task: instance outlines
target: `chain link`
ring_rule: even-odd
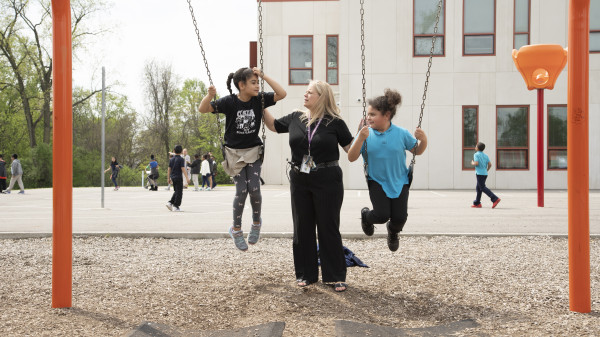
[[[360,0],[361,31],[361,50],[362,72],[362,97],[363,119],[363,126],[367,126],[366,107],[366,79],[365,50],[365,46],[364,13],[364,0]],[[363,166],[364,174],[366,178],[368,184],[368,159],[367,142],[365,139],[364,144],[364,150],[363,155],[364,161]]]
[[[197,37],[206,70],[210,86],[214,86],[214,85],[209,68],[202,41],[200,35],[200,33],[191,2],[191,0],[187,0],[190,12]],[[224,148],[223,135],[221,129],[221,123],[218,108],[215,103],[215,109],[218,129],[219,139],[221,145],[221,149],[224,157]],[[216,95],[213,100],[216,101]]]
[[[259,44],[260,64],[260,68],[261,74],[265,75],[263,71],[264,70],[263,65],[263,34],[262,11],[262,0],[258,0],[258,8],[259,30]],[[264,87],[264,79],[261,75],[260,83],[262,114],[262,135],[263,147],[266,140],[265,123],[264,110],[265,110]],[[264,151],[263,154],[264,156]]]
[[[424,86],[424,92],[422,98],[422,102],[420,110],[419,120],[417,128],[421,128],[424,111],[429,81],[430,73],[435,46],[435,43],[437,36],[439,21],[443,4],[443,0],[439,0],[438,5],[435,25],[433,34],[432,39],[432,44],[429,57],[425,83]],[[414,151],[410,166],[413,167],[415,163],[416,151]]]

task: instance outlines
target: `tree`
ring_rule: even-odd
[[[171,122],[173,111],[175,108],[178,92],[177,81],[173,73],[171,65],[161,65],[154,61],[150,61],[146,63],[144,70],[144,80],[146,88],[146,96],[148,104],[150,108],[150,115],[146,120],[146,126],[151,135],[155,135],[160,141],[165,151],[166,161],[168,161],[168,157],[167,153],[172,150],[170,142]]]
[[[203,114],[198,111],[198,107],[201,101],[207,93],[207,87],[203,82],[197,79],[185,79],[182,89],[178,92],[177,107],[174,114],[174,130],[177,130],[173,134],[175,141],[194,149],[198,153],[206,153],[210,151],[215,152],[219,147],[219,136],[217,122],[217,115],[213,114]]]
[[[51,38],[51,7],[49,1],[40,1],[38,7],[31,12],[40,14],[29,14],[30,2],[18,0],[0,0],[0,8],[2,15],[0,19],[0,27],[5,27],[0,30],[0,56],[6,60],[12,72],[12,81],[0,84],[12,87],[19,95],[27,127],[30,147],[34,148],[37,144],[36,132],[38,124],[42,122],[43,129],[42,140],[48,145],[51,141],[52,123],[52,109],[51,105],[52,93],[52,75]],[[98,34],[102,31],[92,32],[85,29],[85,20],[104,6],[102,2],[87,0],[72,0],[71,4],[72,14],[72,30],[73,52],[82,44],[86,36]],[[82,99],[89,99],[91,95]],[[78,101],[75,105],[82,102]]]

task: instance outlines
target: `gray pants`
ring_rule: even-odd
[[[236,188],[236,194],[233,203],[233,223],[234,227],[239,228],[241,227],[242,216],[247,196],[249,193],[251,205],[253,211],[252,218],[254,222],[261,222],[261,215],[262,197],[260,189],[260,182],[261,162],[257,160],[256,162],[249,164],[242,169],[239,174],[233,177]]]
[[[20,186],[21,191],[24,191],[24,185],[22,179],[22,175],[12,175],[11,178],[9,186],[10,187],[6,190],[10,192],[13,188],[15,184],[15,182],[18,182],[19,188]]]

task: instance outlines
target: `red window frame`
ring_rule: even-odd
[[[290,35],[288,38],[288,85],[292,86],[297,85],[307,85],[307,83],[291,83],[291,77],[292,70],[310,70],[311,74],[310,78],[312,79],[314,74],[314,35]],[[311,38],[311,68],[291,68],[291,40],[294,38]]]
[[[513,17],[513,49],[516,49],[516,44],[515,42],[517,35],[522,35],[527,34],[527,41],[526,45],[530,45],[530,40],[531,34],[530,36],[531,26],[531,0],[527,0],[528,2],[528,14],[527,31],[516,31],[516,12],[517,8],[516,4],[518,0],[514,0]]]
[[[568,169],[566,168],[550,168],[550,151],[553,150],[562,150],[566,151],[567,150],[567,146],[551,146],[550,143],[550,116],[549,112],[551,107],[562,107],[567,108],[567,104],[548,104],[546,109],[547,109],[546,115],[547,123],[547,141],[546,139],[547,145],[547,165],[546,167],[548,171],[565,171]]]
[[[325,60],[326,64],[326,69],[325,78],[328,84],[333,85],[339,85],[339,36],[337,35],[326,35],[326,56]],[[330,37],[335,37],[337,41],[336,45],[337,49],[336,54],[336,67],[331,67],[330,68],[328,59],[329,59],[328,54],[329,50],[328,49],[328,41]],[[330,70],[336,70],[336,79],[334,83],[328,82],[328,71]]]
[[[496,0],[491,0],[493,1],[494,21],[493,27],[494,27],[493,33],[465,33],[465,0],[463,0],[463,11],[462,30],[463,34],[462,43],[462,50],[463,56],[496,56]],[[486,54],[465,54],[465,36],[492,36],[493,44],[493,49],[492,53]]]
[[[443,20],[443,28],[444,33],[442,34],[439,33],[439,26],[438,31],[436,40],[442,38],[442,53],[438,55],[439,54],[433,54],[433,57],[445,57],[445,53],[446,41],[445,37],[446,29],[446,0],[443,0],[442,16]],[[433,34],[427,35],[429,34],[415,34],[415,2],[419,0],[413,0],[413,57],[429,57],[429,54],[417,55],[415,49],[416,42],[416,38],[421,37],[427,37],[432,38]],[[440,0],[435,0],[438,1]]]
[[[496,132],[495,130],[496,135],[495,139],[496,145],[496,170],[509,171],[526,171],[530,170],[529,150],[529,146],[530,138],[529,140],[530,120],[530,105],[497,105],[496,108]],[[526,114],[527,118],[527,130],[526,134],[527,138],[526,142],[527,146],[525,147],[499,147],[498,142],[498,129],[497,125],[498,117],[498,108],[526,108],[527,110]],[[521,151],[525,150],[526,168],[499,168],[500,160],[499,151]]]
[[[464,143],[464,116],[465,108],[475,108],[476,112],[476,127],[475,129],[476,139],[478,139],[478,134],[479,124],[478,126],[479,118],[479,105],[462,105],[462,125],[461,130],[462,138],[461,136],[462,148],[462,157],[461,166],[463,171],[470,171],[475,170],[475,166],[464,167],[465,159],[464,155],[465,150],[473,150],[476,144],[468,146]]]

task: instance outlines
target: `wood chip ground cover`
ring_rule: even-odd
[[[73,260],[73,309],[51,309],[51,239],[0,240],[0,332],[2,336],[121,336],[145,321],[162,323],[187,331],[230,329],[276,321],[286,321],[284,336],[335,336],[334,321],[341,319],[401,328],[427,327],[468,319],[474,319],[481,326],[459,333],[463,335],[568,335],[589,336],[600,335],[600,266],[600,240],[593,239],[590,246],[591,260],[592,314],[580,314],[569,311],[567,239],[543,237],[476,238],[472,237],[401,237],[399,252],[389,252],[385,240],[345,240],[344,244],[372,268],[349,267],[347,280],[350,287],[346,293],[336,294],[330,287],[319,283],[302,289],[295,286],[290,239],[263,239],[246,253],[237,252],[229,240],[141,239],[82,237],[74,239]]]

